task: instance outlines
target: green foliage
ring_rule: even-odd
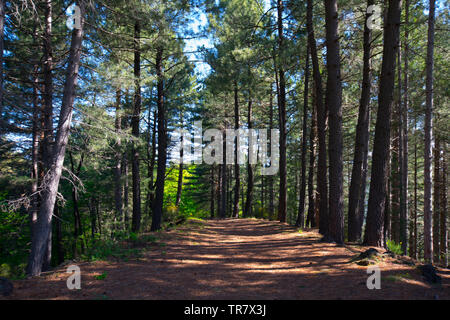
[[[399,243],[398,244],[391,240],[387,240],[386,245],[387,245],[387,249],[391,252],[397,255],[402,255],[403,253],[402,248],[402,244],[401,242]]]
[[[95,276],[93,277],[97,280],[105,280],[108,274],[107,272],[103,272],[101,275]]]

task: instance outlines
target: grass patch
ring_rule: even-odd
[[[106,279],[108,274],[107,272],[103,272],[101,275],[95,276],[93,277],[97,280],[104,280]]]

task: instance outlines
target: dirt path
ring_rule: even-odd
[[[382,290],[368,290],[366,286],[367,275],[365,267],[347,262],[365,248],[339,247],[333,244],[320,243],[316,231],[299,233],[293,228],[283,224],[259,220],[246,219],[202,222],[200,226],[186,226],[160,234],[159,245],[151,245],[141,259],[125,262],[100,262],[80,264],[82,275],[82,290],[71,291],[66,288],[67,275],[63,268],[56,272],[38,279],[32,279],[14,282],[16,289],[12,299],[231,299],[265,299],[269,300],[294,299],[450,299],[450,270],[440,270],[443,281],[441,287],[432,287],[424,283],[416,268],[390,262],[380,262]],[[107,276],[101,281],[94,277],[106,272]]]

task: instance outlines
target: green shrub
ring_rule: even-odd
[[[393,241],[389,240],[388,239],[386,243],[387,245],[388,251],[389,251],[397,255],[402,255],[403,253],[402,248],[402,244],[401,242],[398,244]]]

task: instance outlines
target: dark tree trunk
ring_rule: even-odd
[[[151,136],[151,140],[147,149],[148,150],[147,154],[148,158],[148,173],[147,173],[149,181],[148,183],[147,206],[147,210],[150,215],[151,211],[152,205],[154,198],[154,171],[156,159],[156,146],[157,124],[157,109],[154,110],[153,117],[153,122]],[[149,121],[150,124],[150,118]],[[148,149],[151,148],[151,150]]]
[[[53,148],[51,166],[48,175],[48,181],[41,195],[41,203],[38,221],[36,227],[36,231],[33,237],[27,270],[27,274],[31,276],[39,276],[42,270],[44,261],[44,257],[49,241],[51,244],[51,230],[53,213],[63,166],[66,149],[68,141],[73,110],[73,105],[75,97],[75,89],[77,82],[82,45],[84,17],[84,2],[76,1],[81,10],[81,28],[73,30],[66,77],[56,140],[55,148]]]
[[[279,107],[280,131],[280,192],[278,212],[278,218],[280,222],[286,222],[287,214],[287,168],[286,149],[287,129],[286,125],[287,121],[286,106],[286,88],[284,67],[281,62],[278,67],[279,79],[278,106]],[[278,19],[277,23],[278,31],[278,46],[279,54],[283,54],[284,48],[283,21],[282,17],[284,9],[282,0],[277,0],[277,5]]]
[[[210,214],[211,218],[214,218],[215,214],[215,204],[216,190],[215,171],[215,167],[213,164],[211,167],[211,191],[210,210]]]
[[[163,55],[163,47],[157,47],[156,61],[157,85],[157,95],[158,117],[158,160],[157,175],[155,195],[155,199],[153,205],[153,213],[151,230],[154,231],[161,229],[161,225],[163,210],[165,177],[166,171],[167,149],[167,141],[166,126],[165,113],[164,98],[163,67],[162,63]]]
[[[401,4],[401,0],[394,0],[389,2],[389,6],[386,20],[384,28],[384,37],[383,58],[378,101],[378,108],[375,132],[371,179],[368,208],[366,227],[364,241],[365,245],[378,246],[383,246],[384,242],[383,235],[383,229],[384,215],[386,200],[386,183],[390,137],[391,113],[392,107],[395,76],[395,65],[397,52],[399,44],[399,35]]]
[[[440,203],[440,238],[440,263],[444,266],[448,266],[448,237],[447,218],[448,214],[447,209],[447,172],[446,143],[444,143],[442,153],[443,151],[441,165],[442,167],[440,184],[441,182]]]
[[[440,141],[438,136],[435,137],[434,156],[434,173],[433,190],[434,188],[433,197],[433,259],[434,263],[439,263],[440,257],[440,202],[440,190],[441,186],[440,179],[441,178],[440,173],[440,152],[441,154],[440,145]]]
[[[141,74],[141,60],[140,37],[141,29],[140,22],[136,20],[134,28],[134,73],[135,83],[134,106],[131,124],[132,128],[132,133],[136,140],[133,142],[132,149],[132,182],[133,198],[132,231],[135,232],[139,232],[141,221],[141,200],[140,177],[140,162],[139,145],[138,141],[140,133],[139,127],[142,101],[140,80]]]
[[[317,116],[318,152],[317,186],[318,212],[319,232],[323,235],[328,234],[328,197],[327,174],[327,160],[326,137],[326,132],[327,114],[324,103],[323,94],[322,79],[320,71],[316,41],[315,39],[313,25],[313,0],[308,0],[307,5],[307,24],[308,40],[311,50],[311,54],[313,70],[313,76],[315,84],[315,93]]]
[[[227,204],[227,185],[228,181],[227,175],[226,154],[226,132],[224,128],[223,133],[223,163],[221,167],[222,172],[221,173],[221,197],[220,206],[219,217],[223,219],[226,218]]]
[[[116,150],[115,159],[114,176],[115,204],[116,214],[116,218],[119,222],[122,229],[123,207],[123,194],[122,171],[122,162],[121,139],[122,130],[121,126],[122,122],[121,109],[121,93],[119,88],[116,92],[116,111],[115,128],[117,136],[116,139]]]
[[[269,214],[270,220],[274,219],[275,210],[274,209],[274,178],[272,174],[270,177],[269,175],[269,184],[268,188],[269,196]],[[273,94],[272,85],[271,83],[269,97],[270,95],[269,108],[270,108],[269,113],[269,129],[272,130],[274,125],[273,124]],[[270,142],[270,146],[269,150],[271,150],[271,143],[273,142]]]
[[[303,113],[302,141],[301,168],[300,189],[300,193],[298,210],[298,214],[296,222],[296,227],[304,228],[305,216],[305,204],[307,177],[306,178],[307,155],[307,132],[308,104],[309,82],[310,73],[309,70],[309,60],[310,52],[309,45],[307,45],[306,56],[304,92]]]
[[[433,118],[433,80],[434,58],[434,37],[435,15],[435,0],[429,0],[429,7],[428,30],[428,39],[426,65],[426,101],[425,114],[424,131],[425,135],[424,148],[424,257],[426,262],[432,262],[433,253],[432,224],[432,168],[432,160]]]
[[[310,157],[309,161],[308,184],[308,211],[306,225],[307,227],[316,228],[316,216],[315,218],[316,208],[315,204],[316,202],[316,194],[314,188],[314,177],[316,154],[316,147],[317,129],[317,125],[316,98],[314,93],[313,96],[313,106],[311,114],[311,125],[309,141]],[[314,88],[314,92],[317,91]]]
[[[234,195],[233,218],[239,218],[239,211],[240,189],[240,168],[238,156],[239,152],[239,137],[237,137],[235,147],[235,190]],[[239,106],[238,85],[236,80],[234,86],[234,108],[235,126],[235,130],[238,130],[240,126],[239,111]]]
[[[354,242],[361,240],[363,220],[361,221],[364,213],[361,214],[360,210],[364,201],[366,180],[365,178],[364,169],[367,165],[367,159],[369,139],[369,131],[371,84],[372,80],[371,67],[371,56],[372,52],[371,48],[372,34],[371,30],[365,23],[363,46],[364,54],[363,59],[364,63],[363,68],[363,78],[361,95],[359,107],[358,120],[356,131],[355,148],[354,153],[352,173],[349,194],[348,217],[348,241]],[[374,0],[367,0],[368,7],[374,4]],[[365,21],[371,17],[367,12]]]
[[[404,59],[403,82],[403,103],[401,112],[402,124],[402,140],[401,144],[402,148],[401,161],[401,186],[400,209],[400,236],[402,244],[402,250],[404,255],[406,255],[408,250],[408,182],[408,130],[408,121],[409,97],[408,93],[409,87],[409,56],[408,58],[409,50],[409,0],[405,0],[405,34],[403,47],[404,49]]]
[[[340,62],[340,51],[338,29],[338,15],[337,0],[325,0],[326,22],[327,65],[328,76],[327,79],[326,104],[329,111],[329,127],[330,131],[329,136],[329,230],[328,234],[325,234],[325,238],[337,243],[344,243],[344,237],[343,186],[343,145],[342,122],[342,92]]]
[[[44,56],[43,61],[44,85],[44,99],[42,114],[42,120],[43,126],[42,131],[43,135],[42,148],[42,153],[44,169],[46,171],[50,169],[51,161],[51,148],[53,141],[53,77],[52,73],[53,65],[52,34],[52,21],[53,7],[52,0],[45,0],[45,21],[43,41]]]
[[[176,206],[178,209],[181,201],[181,199],[183,183],[183,179],[184,165],[183,166],[184,158],[184,149],[183,151],[184,138],[185,137],[181,136],[180,159],[177,187],[176,202]],[[182,125],[183,123],[183,115],[181,115],[181,119],[180,121]]]
[[[39,105],[39,68],[37,62],[35,63],[33,71],[33,113],[32,136],[32,164],[31,173],[32,185],[31,189],[32,197],[32,205],[30,215],[31,238],[33,238],[34,229],[37,221],[39,206],[39,195],[37,194],[39,183],[39,140],[40,134],[39,112],[40,114]],[[4,3],[0,0],[0,31],[1,35],[0,44],[0,57],[3,58],[3,27],[1,19],[4,14],[1,10],[4,10]],[[33,40],[36,44],[38,38],[37,27],[35,24],[33,36]],[[0,71],[2,71],[3,66],[1,65],[3,61],[0,61]],[[1,82],[0,84],[0,92],[2,91]],[[0,125],[1,123],[1,111],[0,113]],[[0,78],[2,78],[2,73],[0,73]],[[1,106],[1,99],[0,104]]]
[[[244,211],[244,217],[251,217],[253,214],[252,209],[253,203],[254,181],[254,177],[253,166],[250,162],[250,156],[248,157],[248,161],[247,168],[248,176],[247,180],[248,180],[246,200]],[[253,105],[252,97],[250,95],[248,105],[248,128],[250,131],[253,127],[252,121]]]

